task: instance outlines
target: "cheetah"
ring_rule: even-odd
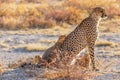
[[[61,45],[60,49],[61,51],[61,53],[64,57],[66,53],[65,54],[66,50],[68,53],[67,53],[68,55],[75,54],[75,55],[79,54],[80,51],[84,49],[88,49],[87,50],[89,53],[90,60],[91,62],[92,70],[99,70],[97,69],[96,69],[94,57],[94,48],[96,40],[98,36],[98,27],[100,20],[107,17],[105,10],[106,9],[104,9],[100,7],[95,7],[92,11],[87,18],[86,18],[76,27],[74,31],[73,31],[69,34],[68,35],[65,39]]]
[[[66,36],[67,35],[62,35],[60,36],[59,37],[59,38],[57,42],[55,43],[56,44],[46,50],[42,57],[42,59],[46,60],[49,64],[50,63],[53,61],[54,61],[54,59],[58,58],[56,57],[58,53],[59,56],[58,50],[61,45],[63,42]]]

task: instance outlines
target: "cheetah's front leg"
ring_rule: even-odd
[[[89,44],[88,48],[91,61],[92,65],[92,69],[96,71],[98,71],[98,70],[95,65],[95,61],[94,52],[94,42],[93,42],[89,43]]]

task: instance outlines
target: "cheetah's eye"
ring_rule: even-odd
[[[99,11],[102,13],[103,13],[103,11]]]

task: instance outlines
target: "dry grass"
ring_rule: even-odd
[[[45,40],[41,39],[43,40],[39,40],[39,42],[44,43],[54,43],[58,40],[53,39],[55,40],[43,39]]]
[[[2,67],[2,64],[0,64],[0,74],[4,72],[5,71]]]
[[[32,29],[22,30],[18,30],[14,31],[14,30],[9,31],[8,29],[7,31],[1,30],[0,33],[1,31],[1,35],[8,34],[26,34],[24,35],[29,34],[34,34],[45,35],[49,35],[47,36],[52,35],[52,36],[56,35],[54,36],[58,35],[62,35],[70,33],[72,30],[70,27],[66,28],[63,28],[59,26],[57,26],[53,28],[43,29],[45,30],[41,29]],[[43,40],[39,40],[39,41],[43,41],[44,42]]]
[[[119,51],[120,51],[120,46],[116,49]]]
[[[20,60],[18,60],[17,63],[15,63],[13,62],[8,64],[8,67],[11,69],[17,68],[22,65],[24,61]]]
[[[62,70],[63,71],[47,71],[45,72],[43,77],[50,79],[62,78],[68,76],[68,73],[66,71]]]
[[[115,53],[114,51],[113,56],[120,56],[120,51],[116,52]]]
[[[21,60],[21,59],[16,62],[17,63],[13,62],[9,63],[8,67],[11,69],[17,68],[20,67],[25,64],[38,64],[41,59],[41,56],[40,55],[36,55],[36,56],[28,58],[24,59],[26,60]]]
[[[115,32],[120,32],[120,26],[119,28],[120,22],[120,18],[119,20],[120,17],[116,18],[103,21],[100,23],[100,27],[99,28],[100,32],[104,32],[104,33],[108,32],[117,33]]]
[[[75,68],[77,69],[68,67],[67,68],[54,70],[49,70],[44,73],[43,77],[47,78],[48,79],[56,79],[60,80],[58,79],[69,80],[76,80],[74,79],[81,80],[90,80],[88,79],[92,80],[94,76],[99,75],[96,73],[95,75],[94,72],[86,71],[79,68]]]
[[[96,46],[98,47],[105,46],[117,46],[117,44],[116,43],[104,40],[96,42]]]
[[[119,1],[117,0],[105,0],[104,2],[100,0],[93,1],[89,0],[84,0],[86,1],[80,0],[79,1],[77,0],[57,1],[53,1],[51,0],[51,3],[49,3],[49,0],[41,1],[33,1],[29,0],[31,1],[22,1],[17,4],[13,2],[16,2],[14,1],[2,1],[0,4],[0,28],[7,29],[18,29],[35,28],[48,28],[55,27],[57,25],[61,25],[62,23],[71,24],[78,24],[82,19],[86,17],[92,8],[98,6],[105,7],[107,12],[110,17],[117,18],[114,16],[119,16],[120,14],[120,9],[119,11],[120,6],[119,5]],[[42,3],[37,3],[40,2]],[[87,6],[84,6],[85,5]]]
[[[96,60],[96,65],[100,70],[101,71],[104,73],[104,72],[108,72],[109,74],[109,72],[113,67],[114,65],[114,67],[118,64],[118,60],[117,59],[113,59],[109,60],[109,59],[98,58],[98,60]],[[103,64],[104,64],[104,65],[103,66]]]
[[[30,43],[28,44],[24,44],[13,46],[12,47],[12,48],[17,49],[24,49],[24,50],[29,52],[36,51],[43,51],[49,48],[51,46],[44,45],[37,43]]]
[[[77,58],[76,65],[87,69],[89,68],[90,61],[89,54],[87,53],[85,54],[84,55],[84,56],[79,58],[78,60]]]
[[[1,47],[4,48],[9,48],[9,45],[3,41],[1,41],[0,44]]]
[[[1,74],[9,70],[11,69],[3,67],[5,63],[4,60],[1,64],[0,62],[0,74]]]
[[[4,71],[1,67],[0,69],[0,73],[3,73]]]
[[[109,15],[113,15],[113,14],[119,14],[120,10],[117,10],[117,9],[119,9],[119,4],[118,3],[119,3],[119,1],[117,1],[117,0],[115,1],[115,0],[104,0],[104,1],[101,1],[101,0],[96,0],[97,1],[85,0],[84,2],[83,0],[79,0],[79,1],[78,0],[75,0],[73,1],[73,0],[68,0],[68,1],[66,1],[65,5],[67,5],[67,6],[77,7],[77,8],[82,8],[82,9],[90,9],[92,7],[92,8],[96,6],[101,6],[106,8]],[[85,7],[84,5],[86,5]],[[117,10],[117,11],[116,10]]]
[[[29,52],[34,51],[42,51],[47,49],[48,48],[50,47],[48,46],[37,44],[29,44],[22,47],[27,51],[31,51]]]
[[[45,73],[44,71],[42,74],[34,70],[38,70],[36,69],[39,68],[33,65],[40,64],[40,60],[42,58],[38,55],[32,58],[29,58],[24,61],[19,60],[17,63],[15,63],[9,64],[9,67],[10,69],[17,68],[24,64],[25,63],[29,63],[23,66],[26,66],[21,68],[25,68],[27,69],[27,73],[28,75],[31,74],[31,70],[33,75],[36,74],[37,74],[36,77],[39,78],[55,79],[56,80],[56,79],[60,80],[58,79],[71,80],[77,79],[80,80],[86,80],[93,79],[94,76],[98,75],[96,72],[96,74],[93,72],[89,71],[84,68],[82,68],[82,63],[81,65],[73,66],[69,65],[65,66],[67,65],[56,64],[59,66],[64,66],[61,68],[53,68],[55,67],[45,69]],[[89,57],[84,56],[82,57],[81,57],[80,61],[82,62],[83,60],[84,65],[87,64],[89,64],[87,63],[89,62],[85,63],[86,62],[85,60]],[[31,68],[30,66],[31,64]],[[33,67],[35,68],[32,68]]]
[[[66,79],[71,80],[77,79],[82,80],[86,79],[84,80],[93,79],[93,77],[97,75],[98,74],[94,74],[94,72],[90,72],[89,69],[89,58],[87,53],[86,55],[82,56],[78,59],[77,60],[76,64],[74,65],[64,65],[64,62],[63,64],[61,63],[56,65],[61,66],[61,68],[51,69],[53,70],[48,69],[46,70],[43,76],[44,77],[50,79],[59,79],[57,80],[61,79],[66,80]]]

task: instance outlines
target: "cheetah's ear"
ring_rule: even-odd
[[[88,13],[91,14],[95,8],[99,7],[100,6],[95,6],[97,7],[88,8]],[[103,7],[102,7],[103,9],[105,8]]]

